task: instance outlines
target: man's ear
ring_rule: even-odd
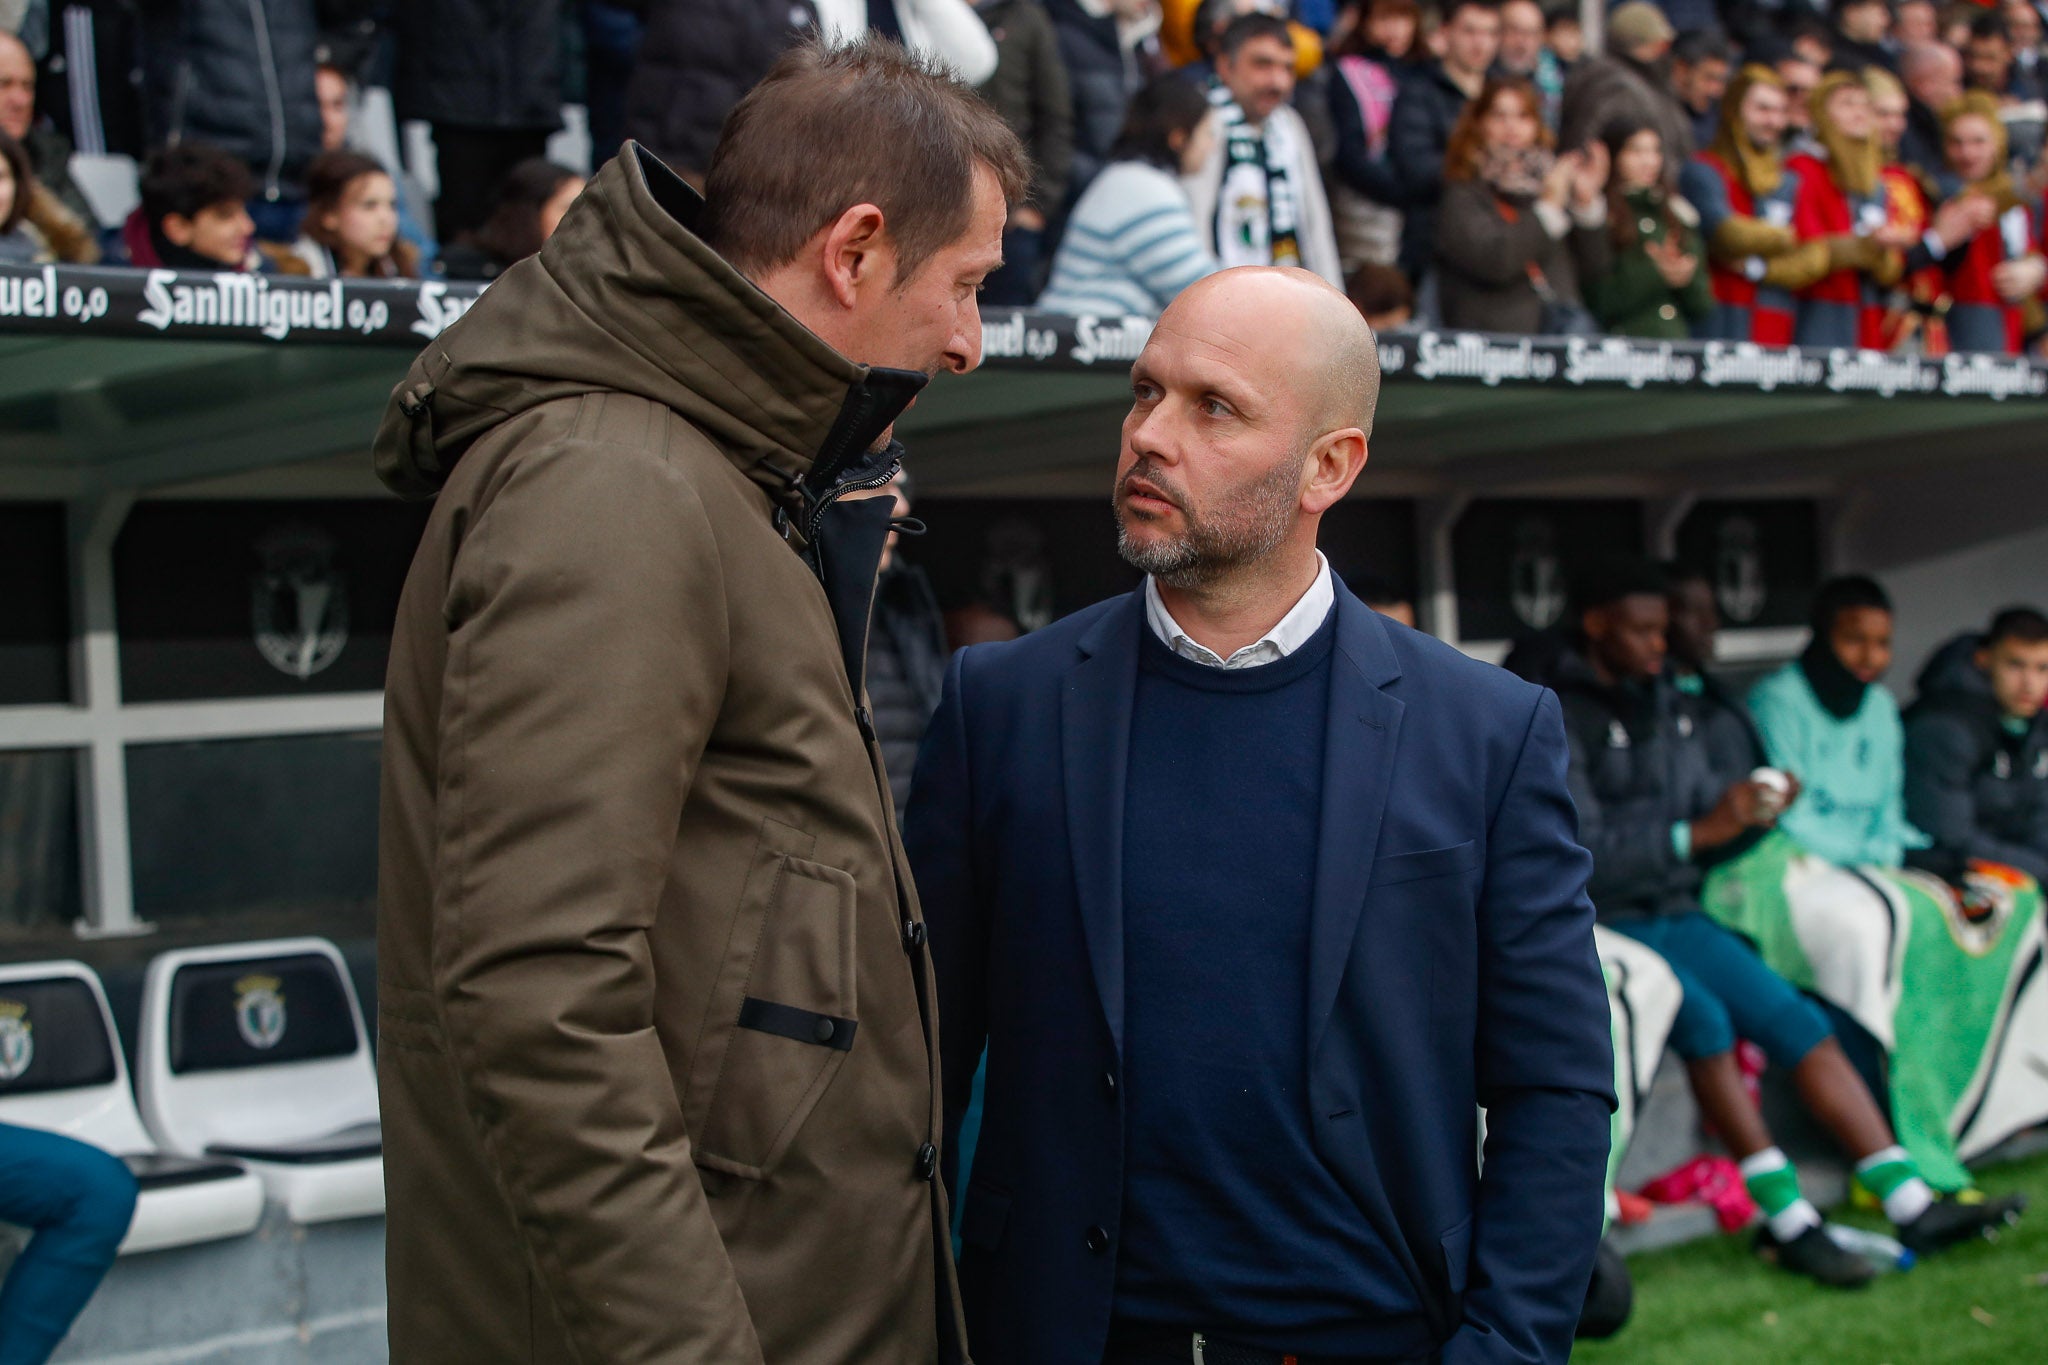
[[[189,248],[196,235],[196,228],[192,219],[184,215],[175,213],[167,213],[160,222],[159,227],[163,236],[173,244],[182,248]]]
[[[1325,434],[1312,446],[1307,462],[1307,479],[1302,496],[1303,509],[1318,515],[1345,497],[1368,460],[1367,438],[1361,429],[1352,427]]]
[[[819,248],[827,290],[842,308],[853,309],[860,289],[877,281],[893,278],[895,259],[893,244],[888,240],[883,210],[869,202],[850,206],[824,230]]]

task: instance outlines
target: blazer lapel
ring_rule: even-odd
[[[1397,751],[1404,705],[1380,689],[1401,676],[1386,630],[1376,615],[1339,584],[1337,606],[1337,636],[1333,658],[1324,754],[1321,814],[1310,931],[1308,1040],[1312,1060],[1334,1007],[1369,885]]]
[[[1080,658],[1067,675],[1062,697],[1062,753],[1068,827],[1076,895],[1098,994],[1117,1053],[1121,1059],[1124,1003],[1124,948],[1122,914],[1122,861],[1127,772],[1140,631],[1144,629],[1142,595],[1134,592],[1105,614],[1079,641]]]

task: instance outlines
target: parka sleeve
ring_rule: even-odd
[[[1523,212],[1512,222],[1495,209],[1490,191],[1474,182],[1454,182],[1445,189],[1437,224],[1436,254],[1439,261],[1469,279],[1497,289],[1527,276],[1529,265],[1542,254],[1550,240],[1535,212]]]
[[[669,874],[680,813],[728,685],[724,574],[705,512],[687,482],[655,452],[572,442],[537,447],[510,458],[455,555],[443,609],[449,632],[436,801],[433,982],[466,1111],[579,1362],[760,1363],[762,1352],[699,1178],[655,1016],[656,982],[649,937]]]

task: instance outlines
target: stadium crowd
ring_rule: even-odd
[[[2043,10],[2031,0],[1631,0],[1610,9],[1594,53],[1574,5],[1534,0],[723,0],[264,0],[0,0],[0,259],[255,269],[319,276],[491,278],[542,243],[593,167],[635,137],[690,177],[701,177],[727,112],[782,51],[812,30],[841,41],[870,28],[904,42],[978,87],[1028,145],[1036,178],[1012,214],[989,304],[1152,316],[1193,279],[1231,264],[1297,263],[1344,287],[1376,327],[1421,322],[1500,333],[1693,337],[1897,350],[2027,352],[2048,334]],[[389,90],[399,120],[431,129],[431,171],[379,163],[363,92]],[[109,156],[140,165],[139,204],[112,224],[94,216]],[[567,105],[586,110],[590,165],[571,168],[544,159]]]

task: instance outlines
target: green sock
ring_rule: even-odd
[[[1932,1194],[1911,1157],[1901,1146],[1893,1145],[1869,1156],[1857,1164],[1856,1173],[1862,1184],[1883,1203],[1887,1216],[1895,1223],[1911,1222],[1933,1202]]]
[[[1796,1171],[1781,1151],[1774,1147],[1750,1157],[1741,1163],[1746,1188],[1767,1218],[1779,1215],[1801,1200],[1802,1196]]]

